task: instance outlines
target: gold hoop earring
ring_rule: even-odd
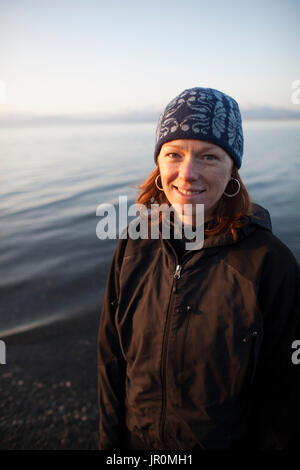
[[[157,179],[161,176],[160,175],[159,173],[155,179],[155,184],[158,189],[162,191],[163,191],[163,188],[159,187],[157,183]]]
[[[239,192],[240,190],[240,186],[241,188],[239,180],[236,178],[231,178],[230,181],[233,180],[238,184],[238,187],[235,193],[231,194],[226,193],[226,192],[225,190],[223,194],[228,197],[232,197],[236,196]]]

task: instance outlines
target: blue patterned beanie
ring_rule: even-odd
[[[243,139],[242,120],[238,104],[233,98],[226,94],[215,89],[209,88],[195,87],[190,89],[186,89],[170,102],[160,116],[157,127],[154,158],[156,163],[156,161],[162,145],[166,142],[178,139],[194,139],[208,141],[220,146],[232,157],[237,167],[241,167],[243,151]]]

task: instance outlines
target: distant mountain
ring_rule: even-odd
[[[104,114],[68,115],[66,114],[56,115],[43,115],[20,113],[0,113],[0,126],[16,126],[20,125],[24,126],[47,125],[98,124],[103,123],[126,123],[149,122],[157,122],[161,111],[155,110],[137,110],[126,113]],[[300,119],[300,112],[282,108],[263,107],[241,108],[241,112],[243,120],[254,119]]]
[[[268,107],[241,108],[242,119],[300,119],[300,111],[294,111],[289,109]]]

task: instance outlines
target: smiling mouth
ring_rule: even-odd
[[[174,185],[173,186],[177,191],[179,193],[184,196],[195,196],[200,194],[204,192],[205,190],[206,189],[198,190],[188,190],[183,188],[179,188]]]

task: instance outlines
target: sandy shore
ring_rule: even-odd
[[[97,386],[97,362],[96,345],[99,316],[100,312],[91,312],[81,317],[6,338],[2,338],[6,344],[6,364],[0,366],[1,387],[0,392],[0,449],[97,449],[98,433]]]

